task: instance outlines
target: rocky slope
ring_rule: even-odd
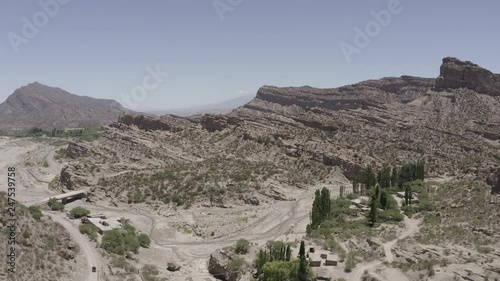
[[[120,114],[131,112],[124,108],[117,102],[113,100],[108,100],[96,99],[89,97],[73,95],[59,88],[54,88],[35,82],[16,90],[4,103],[0,104],[0,128],[23,128],[38,127],[46,129],[58,128],[83,127],[99,127],[110,123],[117,120]]]
[[[379,167],[387,163],[398,165],[417,159],[426,159],[427,176],[452,176],[490,182],[491,187],[497,185],[500,160],[500,96],[496,94],[499,88],[496,83],[498,76],[471,63],[445,57],[441,70],[441,76],[436,79],[421,78],[406,76],[367,81],[334,89],[318,89],[310,87],[284,88],[263,86],[253,101],[227,115],[205,115],[199,121],[169,116],[159,118],[127,116],[109,126],[105,136],[93,144],[73,144],[68,151],[79,159],[63,170],[61,177],[68,188],[91,187],[98,198],[113,201],[135,202],[152,201],[167,203],[175,201],[177,205],[197,203],[223,205],[227,198],[233,198],[242,203],[257,202],[268,199],[287,200],[286,188],[305,188],[330,183],[330,179],[342,172],[348,178],[367,165],[372,164]]]
[[[39,209],[35,212],[33,209],[29,210],[20,204],[16,204],[16,213],[15,230],[17,235],[15,239],[15,255],[16,253],[15,263],[16,273],[14,274],[7,270],[12,266],[7,264],[12,260],[7,255],[7,245],[12,246],[8,241],[11,229],[12,222],[7,214],[7,210],[9,206],[5,192],[0,192],[0,209],[5,210],[0,218],[0,243],[4,245],[5,252],[0,257],[0,262],[4,265],[0,273],[0,280],[18,280],[23,281],[46,280],[82,280],[86,274],[78,268],[85,268],[80,264],[85,263],[85,259],[80,255],[78,246],[72,241],[70,236],[61,225],[50,220],[50,218],[43,216]]]

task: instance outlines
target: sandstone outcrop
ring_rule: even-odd
[[[163,131],[178,132],[182,130],[183,128],[174,124],[175,119],[181,120],[182,125],[190,124],[185,119],[172,117],[173,116],[166,116],[163,118],[158,118],[142,115],[125,115],[120,117],[120,121],[118,124],[114,124],[115,127],[122,123],[126,125],[136,125],[139,129],[149,131],[154,131],[159,130]]]
[[[500,75],[494,73],[468,61],[461,61],[455,58],[449,57],[443,59],[443,63],[440,70],[440,75],[436,82],[436,89],[448,89],[467,88],[481,94],[485,94],[495,96],[500,96]]]
[[[202,117],[201,122],[202,127],[209,131],[209,132],[213,132],[222,130],[231,126],[235,126],[239,125],[242,121],[241,119],[235,117],[231,117],[222,115],[215,115],[207,114]]]

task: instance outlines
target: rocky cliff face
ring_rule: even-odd
[[[443,63],[440,70],[440,76],[436,81],[436,89],[448,89],[467,88],[473,90],[478,93],[496,96],[500,96],[500,75],[494,73],[468,61],[464,62],[454,58],[448,57],[443,59]]]
[[[499,169],[500,127],[500,96],[496,95],[493,80],[480,87],[472,86],[482,81],[476,71],[487,73],[468,63],[445,58],[441,80],[406,76],[367,81],[334,89],[320,89],[309,87],[262,87],[253,101],[227,115],[204,115],[198,123],[186,119],[168,116],[153,118],[126,116],[108,128],[106,135],[97,142],[86,147],[93,156],[93,162],[108,176],[96,183],[90,180],[86,182],[109,197],[127,202],[128,196],[138,189],[149,189],[155,195],[145,200],[169,202],[168,194],[183,194],[186,201],[211,200],[218,202],[232,198],[242,198],[243,205],[249,196],[264,204],[276,194],[285,194],[288,188],[313,188],[320,185],[327,185],[341,174],[349,178],[362,168],[370,164],[380,167],[385,164],[399,165],[418,159],[426,159],[426,176],[467,176],[483,181],[491,177],[491,171]],[[74,168],[66,169],[77,176],[70,180],[85,183],[80,176],[97,168],[73,164]],[[466,72],[462,80],[454,79],[453,65],[475,70]],[[204,190],[207,186],[220,186],[225,193]],[[450,81],[468,81],[470,87],[459,87]],[[436,83],[447,91],[434,91]]]

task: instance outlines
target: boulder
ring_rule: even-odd
[[[261,203],[260,202],[256,197],[244,197],[243,200],[245,203],[246,204],[250,205],[257,206]]]
[[[232,260],[236,258],[236,256],[230,253],[223,250],[218,250],[210,255],[208,268],[208,272],[218,279],[226,281],[237,281],[239,274],[234,272],[229,272],[228,265]]]
[[[181,266],[174,262],[171,262],[167,263],[167,270],[171,272],[174,272],[180,270]]]

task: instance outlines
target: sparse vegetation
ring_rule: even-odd
[[[59,176],[55,176],[53,180],[49,182],[48,187],[51,190],[57,189],[59,186],[60,182],[60,178]]]
[[[150,238],[147,234],[143,233],[142,233],[137,236],[137,240],[138,239],[140,245],[143,247],[149,247],[151,243],[151,239]]]
[[[51,210],[56,211],[63,211],[64,209],[64,205],[55,198],[50,198],[48,202],[48,206],[49,206]]]
[[[73,217],[78,218],[84,217],[90,214],[90,211],[82,207],[74,207],[74,208],[70,210],[70,213]]]
[[[33,218],[39,221],[42,216],[42,214],[41,209],[37,206],[30,206],[28,209]]]
[[[81,224],[79,227],[79,229],[80,233],[85,234],[93,241],[96,241],[98,232],[98,228],[91,224]]]
[[[244,239],[241,239],[237,241],[235,247],[235,252],[238,254],[244,254],[248,253],[248,252],[250,248],[250,243],[249,241]]]

